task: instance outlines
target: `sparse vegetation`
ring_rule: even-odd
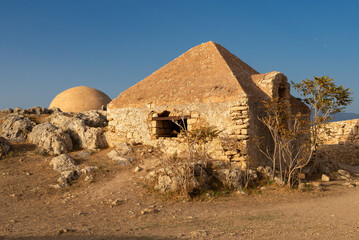
[[[337,113],[343,111],[346,106],[352,102],[350,88],[346,89],[342,86],[336,86],[333,79],[325,76],[310,79],[304,80],[300,83],[296,84],[292,82],[295,89],[304,97],[304,101],[312,112],[312,116],[306,116],[300,113],[294,114],[288,112],[288,107],[281,99],[275,98],[268,101],[264,101],[264,110],[266,115],[258,119],[268,128],[273,144],[273,149],[269,147],[259,143],[259,150],[273,163],[273,180],[275,177],[275,171],[278,170],[278,174],[280,179],[291,188],[296,180],[295,175],[312,160],[320,140],[318,134],[323,125]]]
[[[310,122],[309,121],[312,145],[314,148],[314,153],[321,140],[319,137],[319,130],[323,128],[323,124],[324,124],[334,117],[335,114],[343,111],[347,105],[349,105],[353,100],[351,97],[352,92],[350,92],[350,88],[344,88],[344,86],[336,86],[334,79],[327,76],[317,77],[314,76],[313,79],[309,79],[303,80],[299,83],[292,82],[292,85],[303,98],[304,103],[310,108],[312,116]]]

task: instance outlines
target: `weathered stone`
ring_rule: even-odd
[[[6,156],[6,154],[10,152],[11,148],[11,144],[5,139],[6,138],[0,137],[0,159],[5,156]]]
[[[75,155],[76,157],[81,159],[85,159],[92,155],[93,154],[85,150],[83,151],[82,151],[78,153]]]
[[[13,111],[14,113],[23,114],[24,114],[24,110],[20,107],[16,107]]]
[[[34,107],[33,107],[29,109],[25,109],[24,112],[26,114],[34,114],[38,115],[51,113],[52,112],[47,109],[47,108],[36,106]]]
[[[325,182],[329,182],[330,181],[330,177],[325,174],[322,174],[321,179],[321,180]]]
[[[71,117],[67,114],[61,113],[56,113],[51,119],[51,123],[59,127],[70,134],[72,140],[74,145],[81,148],[90,149],[106,148],[107,144],[106,140],[104,136],[104,131],[100,128],[88,127],[82,119],[75,117]]]
[[[231,112],[234,111],[232,112],[243,111],[248,110],[248,106],[235,106],[237,107],[233,107],[231,108]]]
[[[217,170],[215,175],[220,182],[227,188],[232,189],[240,189],[244,187],[244,176],[241,170],[239,169],[219,169],[221,170]]]
[[[65,133],[60,129],[50,123],[46,122],[38,125],[34,127],[32,131],[29,135],[28,138],[30,142],[37,145],[41,149],[52,155],[56,155],[68,152],[72,150],[72,142],[69,134]]]
[[[350,179],[351,178],[351,174],[347,171],[342,169],[339,169],[338,172],[339,175],[343,177],[345,178],[343,179]]]
[[[91,173],[92,172],[96,170],[97,169],[99,168],[96,166],[85,166],[85,167],[81,169],[81,172],[85,174]]]
[[[106,127],[108,123],[106,116],[106,111],[98,110],[92,110],[90,111],[79,113],[76,115],[76,117],[82,119],[87,126],[92,127]]]
[[[132,164],[130,163],[134,160],[133,159],[132,157],[125,157],[122,155],[116,150],[114,150],[110,151],[107,155],[111,160],[115,161],[120,165],[127,165]]]
[[[55,157],[51,160],[50,165],[52,165],[54,170],[58,171],[59,172],[70,171],[79,170],[79,169],[76,165],[74,159],[70,157],[70,156],[66,154],[62,154],[62,155]]]
[[[119,154],[123,155],[127,155],[133,153],[133,148],[127,143],[120,143],[116,145],[115,144],[115,148],[119,153]]]
[[[139,166],[137,166],[134,170],[135,173],[139,172],[143,170],[143,168]]]
[[[302,190],[301,191],[305,190],[306,186],[306,184],[304,183],[299,183],[298,186],[298,190]]]
[[[35,124],[27,117],[17,114],[10,114],[10,115],[3,117],[4,121],[1,128],[1,135],[7,139],[11,141],[22,142],[26,141],[28,135],[31,131],[33,127]]]
[[[10,114],[14,112],[15,111],[11,108],[5,108],[7,109],[0,110],[0,113],[5,114]]]

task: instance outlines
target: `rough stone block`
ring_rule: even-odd
[[[237,139],[240,140],[245,140],[249,139],[249,135],[237,135]]]
[[[240,131],[242,135],[248,135],[249,134],[249,130],[247,129],[241,129],[241,131]]]
[[[229,110],[232,111],[241,111],[248,110],[248,106],[235,106],[237,107],[233,107]]]

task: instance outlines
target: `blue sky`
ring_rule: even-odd
[[[349,1],[314,0],[287,1],[266,0],[260,1],[210,1],[132,0],[128,1],[114,0],[0,0],[0,109],[19,106],[27,109],[36,105],[47,107],[56,95],[66,89],[81,85],[97,88],[113,98],[126,89],[194,46],[211,40],[223,46],[261,73],[277,70],[284,73],[289,79],[296,82],[314,76],[327,75],[335,79],[337,83],[351,89],[354,93],[354,102],[346,111],[359,113],[359,86],[356,72],[359,68],[359,13],[359,1]]]

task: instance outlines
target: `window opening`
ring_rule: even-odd
[[[153,120],[156,121],[156,126],[155,133],[156,137],[169,137],[167,138],[173,137],[177,137],[181,130],[184,129],[188,129],[187,119],[191,117],[190,116],[180,117],[174,117],[176,116],[168,117],[170,116],[162,117],[159,113],[159,117],[154,117]]]

